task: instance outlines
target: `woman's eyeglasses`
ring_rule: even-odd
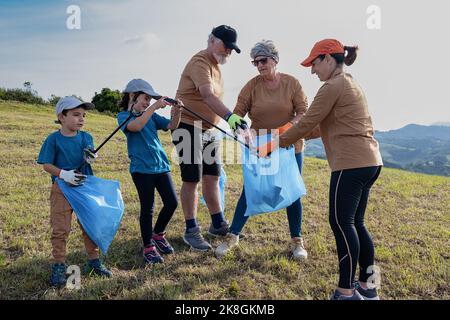
[[[266,65],[268,61],[268,58],[266,57],[264,58],[263,58],[256,60],[251,61],[254,66],[257,67],[260,62],[262,65]]]

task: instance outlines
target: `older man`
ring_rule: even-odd
[[[201,229],[196,220],[198,201],[198,183],[202,180],[202,191],[212,220],[208,233],[214,236],[223,236],[227,234],[229,226],[224,217],[224,209],[220,205],[219,186],[220,168],[219,142],[215,137],[210,123],[218,124],[221,118],[225,119],[233,130],[246,123],[241,117],[231,112],[223,103],[223,81],[219,65],[226,63],[231,54],[233,49],[238,53],[242,52],[236,44],[237,33],[231,26],[221,25],[212,30],[208,38],[207,48],[194,55],[187,64],[181,76],[176,97],[182,100],[185,106],[200,116],[200,118],[184,109],[179,127],[171,133],[179,156],[182,181],[181,194],[181,201],[186,223],[186,229],[183,240],[195,250],[204,251],[211,249],[211,245],[202,237]],[[202,121],[202,117],[209,122]]]

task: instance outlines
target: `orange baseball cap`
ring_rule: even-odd
[[[311,66],[313,61],[319,56],[324,54],[345,53],[345,50],[343,44],[337,40],[333,39],[324,39],[324,40],[317,42],[312,49],[310,54],[307,59],[306,59],[300,64],[305,67],[309,67]]]

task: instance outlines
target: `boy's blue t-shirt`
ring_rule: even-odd
[[[127,138],[128,156],[131,162],[130,165],[130,172],[135,173],[156,174],[170,171],[169,161],[157,134],[157,130],[162,130],[167,131],[167,127],[170,122],[170,120],[155,113],[154,112],[148,121],[141,131],[137,132],[132,132],[126,129],[128,123],[123,126],[122,129]],[[129,115],[129,111],[122,111],[116,116],[119,124],[126,120]],[[129,122],[133,121],[136,117],[132,116],[129,121]]]
[[[51,164],[61,169],[70,170],[78,169],[83,163],[83,149],[88,148],[94,149],[93,137],[89,133],[82,131],[78,131],[76,135],[72,137],[64,136],[58,130],[47,137],[42,146],[37,161],[40,164]],[[93,175],[92,167],[88,164],[85,164],[81,170],[83,174],[89,175]],[[55,181],[56,177],[52,175],[52,181]]]

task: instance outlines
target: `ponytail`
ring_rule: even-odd
[[[359,50],[358,46],[344,46],[344,50],[348,52],[347,53],[344,59],[344,63],[348,66],[352,65],[356,59],[357,57],[357,51]]]
[[[357,51],[359,50],[358,46],[344,46],[344,50],[348,52],[345,56],[345,52],[343,53],[336,53],[330,54],[331,57],[335,59],[335,60],[338,65],[343,65],[341,64],[345,63],[345,65],[349,66],[353,64],[357,57]],[[325,57],[325,54],[322,54],[318,56],[322,61]]]
[[[123,93],[122,96],[122,98],[118,104],[119,108],[123,111],[128,111],[129,100],[129,93]]]
[[[130,93],[126,93],[124,92],[121,100],[118,104],[119,108],[123,109],[121,110],[124,111],[128,111],[129,104],[130,102]],[[135,102],[140,94],[142,94],[145,92],[140,91],[133,93],[135,94],[133,100],[133,102]]]

